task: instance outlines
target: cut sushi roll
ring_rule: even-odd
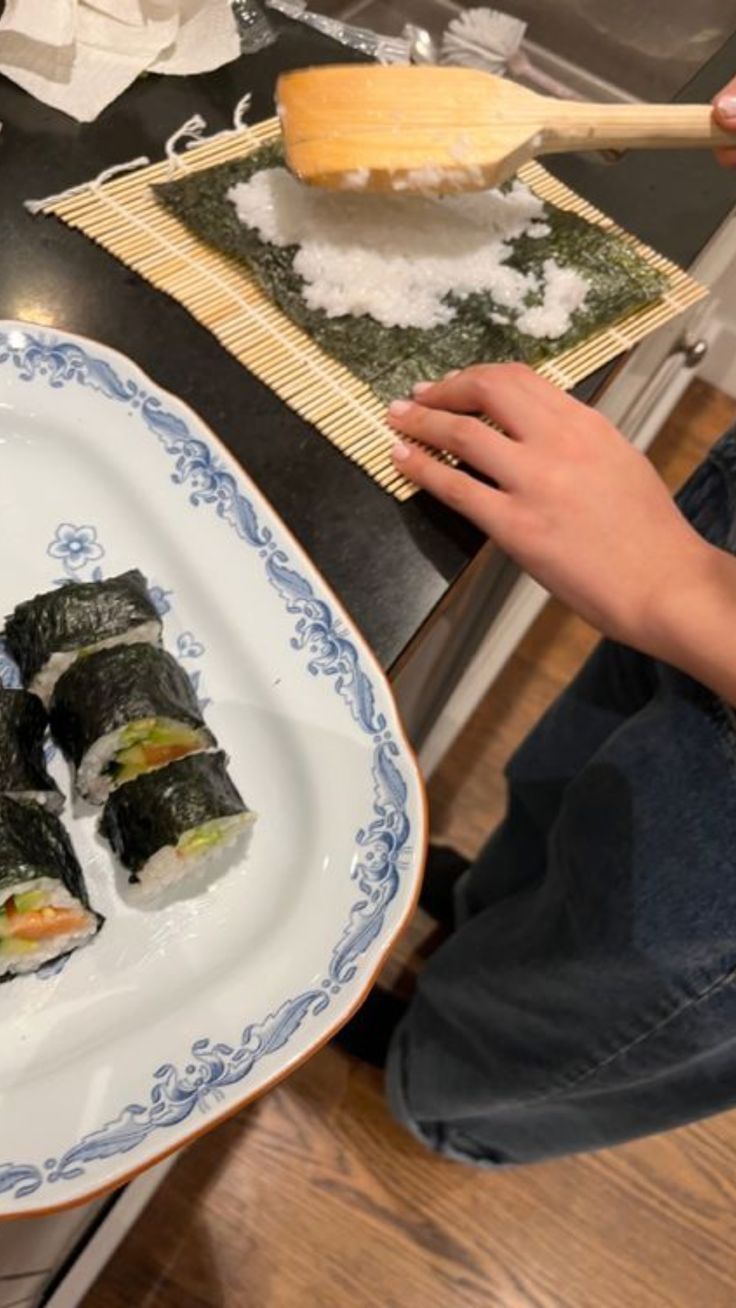
[[[158,644],[161,637],[161,620],[147,590],[146,578],[136,569],[100,582],[73,582],[19,604],[6,620],[5,639],[8,649],[18,665],[26,688],[36,693],[47,706],[57,680],[79,655],[115,645],[142,642]]]
[[[43,744],[47,723],[46,711],[38,697],[24,690],[0,687],[0,793],[19,800],[35,801],[44,805],[55,813],[60,813],[64,800],[60,790],[47,771],[44,757]]]
[[[227,772],[225,753],[192,755],[154,773],[145,774],[114,792],[106,804],[100,827],[101,832],[130,873],[130,882],[139,884],[148,896],[184,879],[191,871],[230,843],[254,820]]]
[[[137,644],[108,648],[78,659],[59,679],[53,695],[50,716],[52,734],[76,770],[76,784],[80,795],[94,803],[103,803],[111,791],[143,774],[190,755],[217,747],[214,735],[206,728],[190,679],[171,654],[153,645]]]
[[[90,940],[102,926],[103,918],[91,910],[81,870],[65,830],[57,817],[38,805],[22,803],[0,795],[0,980],[35,971],[44,964],[75,950]]]

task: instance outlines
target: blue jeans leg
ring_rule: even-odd
[[[432,1149],[482,1165],[517,1164],[608,1145],[698,1118],[736,1104],[736,875],[736,722],[732,710],[686,676],[622,647],[605,641],[511,760],[508,815],[467,875],[458,896],[458,930],[430,961],[391,1048],[387,1073],[388,1094],[396,1116]],[[734,549],[736,438],[728,436],[688,484],[679,501],[695,527],[714,543]]]

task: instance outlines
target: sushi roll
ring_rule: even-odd
[[[60,819],[41,806],[21,803],[6,796],[0,796],[0,980],[35,971],[44,964],[75,950],[92,939],[104,920],[90,908],[81,869]]]
[[[146,580],[140,571],[136,569],[99,582],[73,582],[19,604],[5,622],[5,644],[20,669],[24,686],[37,694],[47,706],[57,680],[79,655],[110,646],[140,642],[161,643],[161,620],[148,594]]]
[[[190,679],[171,654],[150,644],[118,645],[80,658],[59,678],[52,699],[50,717],[52,735],[76,770],[76,785],[80,795],[94,803],[103,803],[113,789],[179,758],[216,747],[216,739],[205,725]]]
[[[64,800],[60,790],[47,771],[44,758],[43,743],[48,720],[45,709],[37,696],[21,689],[10,689],[0,686],[0,793],[19,800],[36,801],[57,814],[62,810]]]
[[[227,772],[225,753],[191,755],[156,772],[145,774],[114,792],[107,802],[99,829],[130,874],[130,883],[139,883],[145,895],[154,894],[184,879],[193,869],[234,840],[254,819]]]

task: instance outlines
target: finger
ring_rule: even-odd
[[[468,519],[490,536],[494,536],[497,530],[501,530],[508,508],[509,500],[505,492],[487,486],[471,475],[437,461],[421,450],[398,441],[392,453],[396,468],[413,482]]]
[[[515,464],[520,455],[519,447],[500,433],[492,430],[475,418],[432,409],[407,401],[394,401],[389,409],[389,421],[394,428],[417,441],[447,452],[503,486],[513,485],[518,479],[515,475]]]
[[[437,383],[422,386],[413,393],[423,406],[464,413],[483,413],[499,426],[512,438],[523,442],[552,436],[564,421],[583,406],[523,364],[498,364],[471,368]]]
[[[716,160],[723,166],[729,168],[736,168],[736,149],[724,148],[720,148],[715,151]]]
[[[717,123],[726,130],[733,130],[736,134],[736,77],[714,98],[713,104],[714,108],[714,117]]]

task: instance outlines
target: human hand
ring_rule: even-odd
[[[721,148],[716,151],[716,158],[726,167],[736,167],[736,77],[714,98],[714,119],[723,129],[734,131],[734,148]]]
[[[683,518],[651,464],[599,413],[578,402],[520,363],[474,367],[438,383],[416,387],[414,402],[395,401],[388,413],[393,428],[407,437],[453,454],[466,466],[496,483],[491,487],[470,472],[444,465],[417,448],[399,443],[394,452],[395,465],[409,478],[479,526],[528,572],[603,633],[658,657],[669,658],[672,635],[671,607],[683,605],[688,590],[698,591],[712,551]],[[481,413],[499,425],[506,434],[492,429],[471,415]]]

